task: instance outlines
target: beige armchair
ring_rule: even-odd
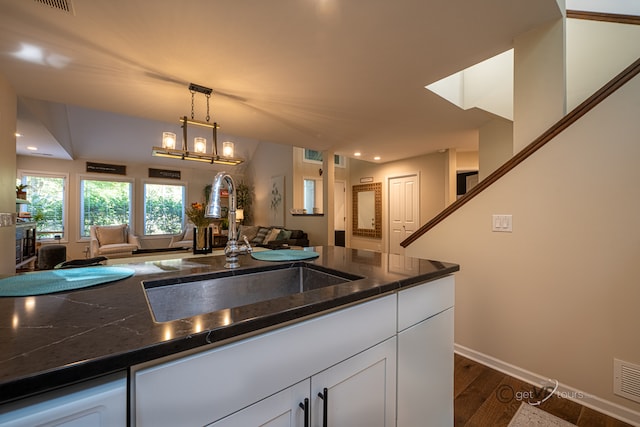
[[[127,224],[110,226],[90,226],[90,257],[102,256],[111,257],[119,257],[131,255],[133,251],[140,248],[139,239],[130,232]]]
[[[169,244],[169,248],[193,248],[193,236],[194,224],[187,224],[181,233],[172,236],[171,240]]]

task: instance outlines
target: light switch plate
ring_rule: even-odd
[[[512,214],[493,214],[492,217],[492,232],[512,232]]]

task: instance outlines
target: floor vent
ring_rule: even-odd
[[[636,365],[631,363],[622,361],[614,358],[614,394],[615,394],[640,403],[640,365]]]
[[[75,15],[73,7],[71,0],[33,0],[37,3],[48,6],[55,9]]]

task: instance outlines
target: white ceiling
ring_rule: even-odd
[[[233,139],[240,152],[249,157],[259,140],[323,150],[328,148],[349,156],[359,150],[366,161],[379,154],[385,162],[450,148],[477,149],[477,129],[491,117],[480,110],[463,111],[425,89],[426,85],[511,48],[514,37],[561,16],[556,0],[491,0],[464,2],[457,0],[189,0],[184,2],[161,0],[70,0],[74,13],[57,10],[33,0],[0,0],[0,70],[21,97],[18,129],[26,135],[18,141],[19,154],[26,144],[54,138],[69,153],[66,157],[152,163],[151,145],[159,145],[161,129],[179,131],[177,117],[190,113],[191,99],[187,86],[191,82],[213,88],[211,112],[225,138]],[[196,119],[204,119],[204,97],[196,96]],[[26,46],[33,50],[30,62],[17,56],[17,52],[27,53]],[[53,156],[67,155],[59,146]],[[30,133],[40,125],[37,138]]]

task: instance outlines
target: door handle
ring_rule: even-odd
[[[328,389],[324,387],[323,392],[319,393],[318,392],[318,397],[320,397],[323,401],[323,417],[322,426],[324,427],[328,427]]]
[[[304,419],[304,427],[309,427],[309,399],[305,397],[304,402],[299,403],[299,407],[303,409]]]

